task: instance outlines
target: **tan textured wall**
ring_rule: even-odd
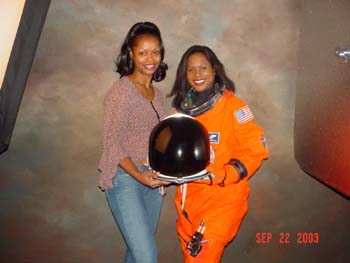
[[[0,245],[2,262],[92,262],[97,263],[122,262],[124,247],[121,237],[109,211],[102,192],[97,187],[98,174],[96,168],[101,153],[102,103],[105,93],[116,76],[113,72],[113,63],[121,42],[130,26],[136,22],[149,20],[154,22],[161,28],[166,48],[166,61],[170,67],[167,79],[156,85],[166,94],[170,90],[181,54],[192,44],[205,44],[211,46],[225,65],[228,73],[236,83],[238,96],[247,101],[255,114],[256,121],[265,128],[271,153],[271,157],[251,180],[250,209],[235,241],[227,248],[222,262],[332,262],[333,255],[341,255],[349,245],[349,229],[344,225],[350,214],[348,202],[301,171],[293,159],[292,138],[300,7],[297,0],[207,0],[179,1],[53,0],[48,15],[23,99],[9,151],[0,156]],[[176,217],[172,201],[174,190],[170,189],[166,198],[157,237],[159,242],[160,262],[172,263],[183,262],[174,228]],[[316,232],[320,234],[322,243],[297,245],[297,232]],[[257,244],[256,233],[271,232],[273,237],[269,244]],[[290,234],[290,244],[284,245],[279,243],[279,235],[282,231]]]

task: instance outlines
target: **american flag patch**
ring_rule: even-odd
[[[239,124],[243,124],[254,118],[254,117],[251,111],[250,110],[248,105],[245,106],[239,109],[234,112],[234,115],[236,119]]]

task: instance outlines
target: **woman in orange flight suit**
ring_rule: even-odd
[[[262,128],[255,124],[253,116],[247,104],[234,95],[234,84],[226,75],[222,64],[211,49],[205,46],[195,46],[189,48],[184,54],[178,66],[176,80],[169,96],[174,96],[173,105],[177,111],[193,116],[206,127],[209,133],[212,156],[210,165],[205,169],[213,175],[210,179],[196,181],[177,186],[175,201],[178,214],[176,227],[180,243],[183,251],[185,262],[195,262],[212,263],[219,262],[225,247],[236,235],[248,208],[248,202],[249,188],[248,179],[254,174],[268,154],[266,143]],[[200,251],[193,251],[193,237],[198,228],[203,235],[200,245]]]

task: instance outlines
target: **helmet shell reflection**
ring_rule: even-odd
[[[195,174],[204,170],[208,165],[210,161],[210,146],[208,132],[204,126],[194,118],[184,114],[174,114],[164,119],[154,127],[151,133],[149,141],[149,164],[152,169],[162,174],[175,177],[183,177]]]

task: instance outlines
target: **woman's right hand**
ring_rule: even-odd
[[[163,185],[167,185],[171,183],[163,181],[157,179],[157,173],[150,170],[140,171],[137,167],[128,156],[127,158],[122,159],[119,164],[121,167],[123,169],[130,175],[139,182],[146,186],[150,187],[151,188],[155,188]]]
[[[148,171],[140,172],[139,172],[137,176],[137,180],[141,183],[151,188],[154,188],[165,185],[169,185],[171,183],[157,179],[157,173],[150,171],[146,170]]]

